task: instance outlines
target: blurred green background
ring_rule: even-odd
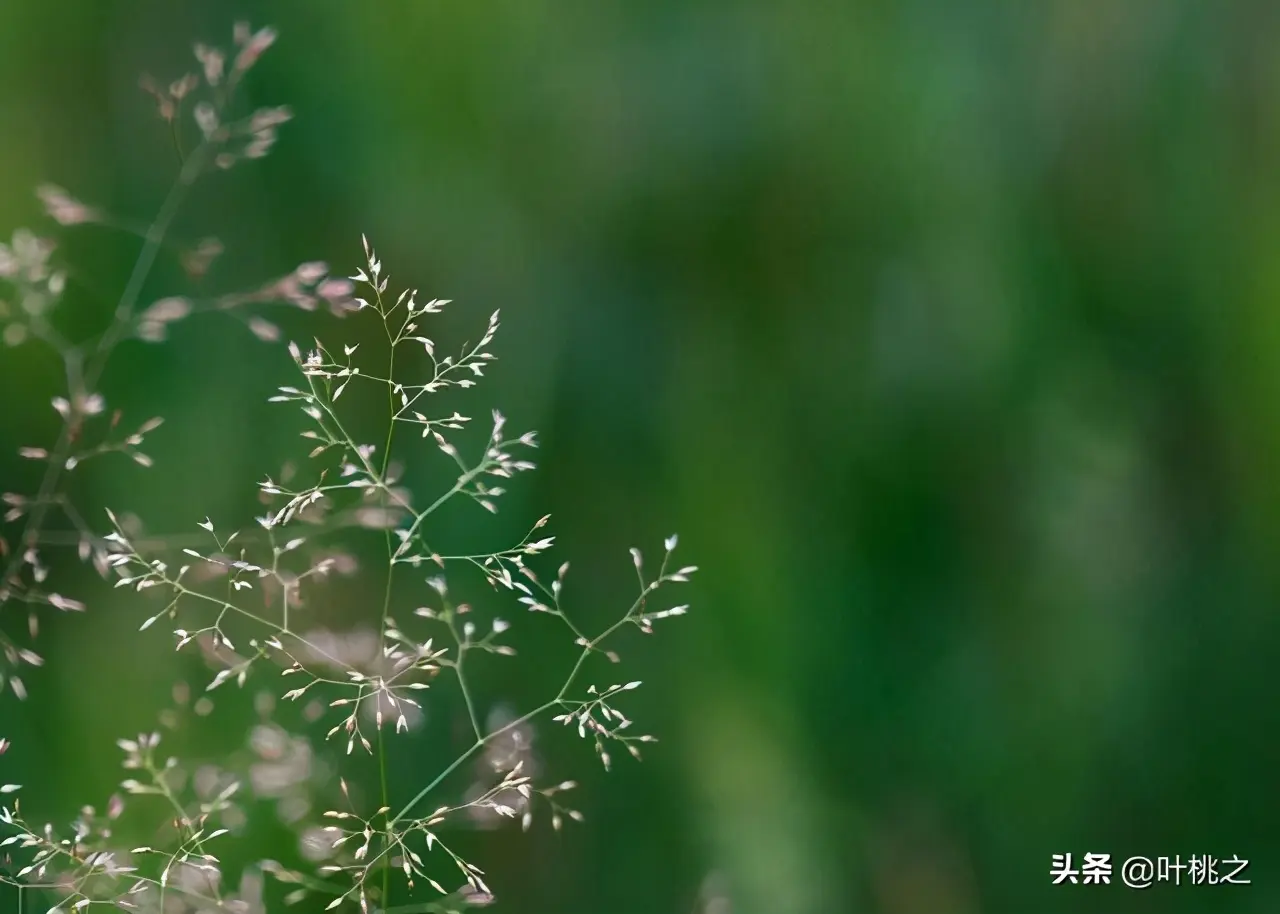
[[[1272,912],[1280,909],[1275,676],[1280,630],[1280,4],[1170,0],[1003,2],[469,3],[411,0],[203,3],[7,0],[0,10],[0,237],[21,224],[49,229],[31,190],[45,180],[135,221],[149,220],[174,173],[173,146],[136,81],[143,70],[167,81],[192,68],[192,41],[227,43],[236,17],[278,27],[281,37],[247,81],[250,102],[294,108],[272,155],[201,184],[175,226],[183,237],[221,236],[228,250],[206,282],[217,292],[246,288],[315,258],[352,273],[366,231],[398,285],[455,301],[438,325],[444,339],[474,339],[495,307],[505,315],[492,380],[467,399],[476,416],[493,404],[543,437],[539,473],[520,482],[496,522],[458,512],[460,536],[503,539],[550,510],[581,617],[599,629],[631,598],[630,545],[656,556],[662,536],[680,531],[682,557],[703,569],[683,596],[695,610],[623,654],[641,688],[626,707],[663,742],[605,776],[586,745],[546,737],[546,763],[558,776],[579,778],[584,826],[485,839],[478,853],[507,912],[636,914]],[[279,469],[297,428],[263,400],[291,375],[284,351],[213,315],[178,324],[166,345],[123,344],[102,383],[109,402],[137,421],[163,414],[151,472],[120,462],[87,479],[84,498],[139,513],[157,531],[187,531],[206,516],[250,518],[254,482]],[[0,734],[15,741],[0,778],[25,783],[29,814],[67,817],[84,802],[101,804],[119,778],[114,740],[150,727],[184,661],[136,630],[147,610],[84,579],[89,614],[48,619],[28,703],[0,702]],[[55,438],[59,365],[31,345],[0,351],[0,490],[31,491],[38,480],[14,450]],[[1051,886],[1052,854],[1245,857],[1250,886]],[[68,305],[87,329],[108,315],[137,253],[131,239],[88,229],[67,231],[60,254],[77,268]],[[520,708],[557,686],[559,656],[522,679],[491,679],[489,692]],[[178,269],[162,261],[143,300],[188,291]],[[210,746],[242,746],[249,712],[225,714]],[[426,762],[401,749],[392,773],[411,792]],[[283,321],[303,341],[318,325],[299,313]]]

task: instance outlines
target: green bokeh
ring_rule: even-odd
[[[1280,707],[1271,694],[1280,636],[1280,60],[1280,7],[1266,2],[1135,1],[551,4],[536,0],[188,3],[7,0],[0,10],[0,231],[44,224],[31,189],[45,180],[139,222],[156,210],[176,164],[170,139],[136,82],[143,69],[167,80],[191,67],[192,41],[226,41],[234,17],[277,25],[281,36],[247,85],[253,104],[289,104],[296,114],[268,159],[215,177],[179,216],[180,234],[221,236],[228,250],[208,282],[217,291],[237,290],[316,258],[354,270],[365,231],[397,281],[454,301],[439,327],[446,339],[472,339],[495,307],[505,316],[493,379],[471,399],[542,433],[541,465],[489,526],[459,511],[459,537],[507,536],[549,510],[585,617],[600,625],[631,596],[629,548],[680,531],[682,554],[703,569],[686,597],[695,610],[652,641],[626,645],[630,670],[647,684],[627,707],[663,742],[605,777],[584,745],[549,741],[553,770],[579,779],[586,823],[561,835],[499,836],[480,853],[508,912],[687,914],[708,877],[727,888],[735,914],[1073,914],[1080,911],[1241,914],[1278,910],[1275,775]],[[86,481],[85,498],[138,512],[157,530],[190,530],[206,515],[248,517],[255,481],[277,470],[294,437],[266,396],[289,376],[286,356],[212,316],[180,325],[164,347],[124,345],[103,382],[110,401],[138,420],[164,414],[151,472],[121,464]],[[150,726],[181,666],[135,630],[146,612],[117,591],[86,614],[49,619],[30,703],[0,702],[0,732],[16,742],[1,780],[23,781],[33,815],[102,802],[119,778],[114,740]],[[0,490],[28,491],[34,477],[14,449],[53,438],[59,366],[29,345],[0,351]],[[1052,854],[1247,857],[1252,886],[1050,886]],[[74,230],[65,241],[85,327],[108,314],[137,252],[130,239]],[[543,679],[491,681],[515,703],[555,685],[551,660]],[[392,772],[410,793],[428,760],[400,753]],[[178,269],[161,265],[146,300],[185,290]],[[247,711],[207,739],[240,748]],[[285,328],[303,340],[314,328],[295,314]]]

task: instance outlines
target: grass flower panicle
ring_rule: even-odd
[[[563,603],[568,562],[543,568],[556,542],[542,516],[519,538],[488,554],[454,553],[435,521],[440,508],[457,500],[496,514],[513,479],[535,468],[536,434],[510,431],[502,412],[489,411],[481,434],[471,416],[436,406],[439,395],[475,388],[492,365],[501,315],[492,312],[475,342],[449,354],[431,338],[431,321],[451,302],[394,289],[373,244],[364,238],[360,267],[344,278],[316,260],[245,291],[204,300],[176,292],[145,303],[141,294],[157,256],[174,247],[187,274],[198,280],[225,250],[216,238],[175,244],[168,231],[185,191],[204,176],[267,155],[291,112],[282,106],[235,114],[234,91],[277,35],[237,24],[230,49],[195,45],[197,70],[165,86],[143,79],[182,159],[172,193],[141,237],[139,260],[102,336],[78,342],[61,337],[49,317],[68,283],[52,242],[22,230],[0,248],[0,278],[12,291],[0,316],[0,339],[10,347],[41,340],[63,356],[67,389],[51,401],[63,427],[55,444],[25,446],[21,455],[46,467],[36,494],[5,493],[1,542],[0,614],[24,608],[35,640],[40,610],[85,611],[95,601],[56,590],[43,556],[66,544],[115,586],[154,601],[137,621],[141,650],[188,652],[211,671],[203,681],[178,683],[156,730],[118,741],[125,776],[101,810],[87,805],[66,829],[30,820],[16,784],[0,785],[0,845],[16,862],[5,880],[52,897],[55,912],[72,912],[103,904],[140,912],[264,912],[277,885],[288,903],[320,898],[324,908],[390,912],[458,911],[495,900],[486,872],[459,852],[451,831],[547,821],[554,830],[583,815],[565,802],[576,782],[549,775],[534,742],[539,722],[559,724],[589,743],[606,770],[620,753],[637,757],[654,736],[637,732],[626,706],[641,681],[596,682],[589,677],[594,659],[619,664],[615,637],[631,627],[647,634],[688,607],[664,604],[665,594],[697,570],[675,563],[676,536],[664,540],[660,561],[650,564],[633,548],[636,598],[601,630],[589,630]],[[97,389],[106,361],[125,339],[159,344],[173,324],[203,310],[231,316],[263,342],[277,345],[285,335],[262,311],[274,303],[344,317],[340,336],[278,349],[297,375],[268,398],[301,419],[302,452],[284,471],[257,484],[263,514],[241,530],[207,519],[182,540],[149,537],[126,515],[72,505],[59,484],[88,460],[118,453],[147,468],[146,441],[162,420],[125,421]],[[477,691],[476,665],[513,657],[524,625],[557,625],[574,652],[558,688],[522,709]],[[214,761],[169,755],[169,732],[202,725],[220,691],[253,684],[258,719],[243,743]],[[426,726],[451,705],[469,732],[455,757],[417,785],[391,785],[387,771],[397,737]],[[264,799],[298,838],[294,866],[266,858],[227,872],[219,856],[252,824]],[[322,625],[308,609],[338,578],[352,578],[380,597],[349,629]],[[130,225],[50,184],[38,192],[49,216],[62,227]],[[6,636],[0,687],[24,698],[22,668],[46,662],[34,648]],[[385,403],[385,428],[371,441],[353,433],[367,424],[370,403]],[[448,470],[439,480],[404,470],[423,466],[422,448],[440,453]],[[492,595],[474,606],[458,595],[467,576],[488,584]],[[356,560],[361,538],[378,540],[378,564]],[[374,757],[378,783],[366,784],[361,755]],[[140,831],[153,836],[142,845],[125,838]]]

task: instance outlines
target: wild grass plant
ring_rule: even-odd
[[[670,585],[685,582],[696,569],[675,564],[676,536],[668,537],[655,564],[633,548],[636,599],[603,629],[589,630],[564,601],[568,563],[553,563],[546,516],[517,541],[488,552],[453,551],[439,511],[455,501],[495,514],[514,478],[534,468],[535,433],[512,433],[496,409],[474,435],[470,416],[437,403],[478,385],[493,363],[499,313],[490,315],[477,342],[449,354],[431,338],[433,318],[450,303],[396,288],[367,239],[353,276],[335,276],[318,260],[250,290],[207,298],[177,293],[146,301],[143,297],[158,257],[177,255],[190,277],[200,278],[224,247],[211,237],[184,244],[170,237],[173,220],[191,187],[213,175],[267,155],[292,111],[282,106],[238,112],[236,90],[277,36],[239,24],[229,51],[197,44],[198,71],[164,86],[143,80],[182,157],[170,192],[149,226],[138,228],[51,185],[38,190],[47,213],[59,226],[98,225],[139,235],[138,258],[104,331],[84,340],[68,336],[57,316],[69,277],[53,242],[23,229],[0,247],[0,339],[6,347],[44,345],[61,358],[66,386],[50,402],[62,425],[57,440],[21,450],[44,474],[35,492],[6,492],[0,540],[0,690],[6,703],[27,697],[26,668],[66,661],[38,652],[41,613],[93,611],[94,593],[67,593],[46,556],[66,548],[131,597],[139,652],[195,652],[212,671],[204,681],[175,685],[172,707],[157,709],[158,729],[83,752],[120,751],[125,775],[115,795],[94,799],[64,828],[35,817],[43,801],[0,776],[3,874],[33,911],[266,912],[284,906],[388,912],[458,911],[496,901],[482,861],[465,858],[454,836],[480,824],[559,828],[583,815],[565,802],[575,782],[549,776],[530,745],[535,726],[557,723],[589,742],[606,769],[619,754],[638,757],[651,736],[635,732],[624,708],[638,682],[613,674],[618,636],[630,628],[645,633],[688,608],[663,602]],[[257,486],[263,514],[242,530],[206,518],[193,541],[144,535],[126,512],[72,501],[65,483],[87,463],[118,455],[148,467],[147,436],[164,433],[160,418],[128,421],[98,389],[107,361],[133,344],[164,342],[169,327],[203,310],[238,320],[294,368],[296,380],[268,397],[300,419],[304,450]],[[476,667],[510,658],[525,624],[557,627],[574,648],[559,689],[514,709],[476,686]],[[254,691],[259,722],[218,760],[170,755],[168,728],[210,726],[213,697],[235,687]],[[436,708],[455,707],[467,730],[446,762],[411,785],[392,781],[398,735],[434,725]],[[273,858],[242,861],[229,849],[261,817],[264,799],[292,838]],[[366,600],[347,629],[325,628],[313,612],[331,590],[335,576],[354,578]],[[271,304],[341,316],[308,344],[285,343],[281,326],[262,315]],[[483,599],[459,597],[468,578],[489,584]],[[438,452],[445,474],[426,472],[422,450]],[[384,427],[372,438],[362,432],[380,408]],[[373,537],[379,562],[359,560]],[[0,734],[0,754],[20,735]]]

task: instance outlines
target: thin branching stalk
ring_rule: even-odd
[[[197,44],[203,79],[187,77],[163,91],[148,83],[164,119],[174,122],[182,100],[201,85],[213,98],[192,109],[202,139],[187,153],[175,125],[174,140],[182,165],[173,190],[152,224],[108,329],[93,346],[65,346],[69,395],[53,403],[66,422],[56,446],[27,454],[49,462],[36,497],[6,496],[12,519],[27,521],[0,590],[4,600],[82,609],[47,589],[38,549],[70,540],[136,602],[159,600],[139,613],[140,650],[196,652],[215,672],[194,690],[180,682],[157,731],[118,741],[128,775],[101,813],[88,805],[66,831],[29,821],[16,798],[0,807],[1,847],[26,855],[26,862],[0,880],[50,893],[60,913],[106,904],[147,912],[222,910],[266,914],[265,880],[283,886],[287,902],[320,897],[329,911],[348,905],[367,913],[456,912],[494,898],[484,869],[461,856],[447,833],[481,824],[547,818],[555,831],[583,814],[562,802],[575,781],[549,779],[531,737],[552,723],[576,729],[608,770],[619,747],[638,759],[653,736],[635,733],[621,706],[640,681],[597,686],[589,668],[620,663],[614,636],[631,627],[650,635],[656,623],[686,613],[687,605],[654,607],[672,585],[686,582],[697,568],[672,566],[677,537],[667,537],[656,572],[648,573],[639,549],[630,550],[639,590],[628,608],[594,635],[562,605],[568,563],[540,571],[554,543],[543,516],[516,542],[484,553],[444,548],[451,535],[435,519],[442,506],[459,499],[494,514],[513,479],[534,468],[535,433],[510,434],[499,411],[480,440],[468,440],[471,417],[434,408],[439,393],[472,389],[491,367],[500,314],[493,312],[478,340],[447,356],[427,334],[429,322],[449,301],[420,301],[416,289],[388,295],[389,276],[366,238],[362,266],[346,279],[330,279],[323,264],[309,263],[258,289],[214,299],[208,309],[237,315],[261,340],[276,342],[280,331],[247,308],[280,300],[312,311],[323,301],[335,315],[377,321],[386,344],[382,358],[366,359],[353,329],[336,341],[279,350],[300,378],[268,398],[300,412],[307,460],[257,484],[266,512],[247,527],[206,518],[195,538],[150,537],[109,509],[104,532],[59,493],[59,480],[86,457],[121,449],[142,464],[141,434],[78,451],[83,420],[103,410],[96,387],[111,351],[131,336],[158,342],[168,325],[199,309],[195,299],[172,295],[139,312],[138,303],[182,197],[203,172],[264,154],[287,110],[262,108],[241,123],[225,119],[232,89],[275,36],[237,25],[233,55]],[[476,688],[476,666],[517,654],[507,638],[510,610],[551,619],[577,651],[554,694],[522,710]],[[199,725],[229,684],[254,688],[261,721],[249,733],[249,762],[230,751],[218,762],[161,755],[162,730]],[[394,812],[390,759],[401,750],[394,737],[425,725],[428,702],[435,716],[465,718],[469,735],[440,770],[401,788],[406,798]],[[292,867],[265,859],[246,869],[234,886],[218,855],[222,846],[254,825],[251,800],[276,800],[281,820],[296,831],[303,862]],[[312,608],[328,599],[334,575],[366,575],[355,556],[372,530],[383,558],[367,583],[382,599],[349,615],[349,629],[335,632],[318,626]],[[59,221],[121,224],[57,191],[45,190],[46,205]],[[29,287],[52,284],[29,246],[0,260]],[[353,435],[370,402],[385,403],[386,426],[370,444]],[[62,349],[64,343],[42,319],[3,328],[9,343],[29,333]],[[351,758],[358,748],[375,758],[378,774],[369,800]],[[483,599],[459,600],[468,578],[491,588]],[[45,529],[56,509],[74,525],[70,533]],[[131,847],[122,822],[156,837]],[[421,448],[443,455],[444,470],[430,470]],[[205,239],[196,266],[222,250]],[[20,785],[0,783],[0,801],[19,793]],[[320,760],[338,771],[334,790]]]

